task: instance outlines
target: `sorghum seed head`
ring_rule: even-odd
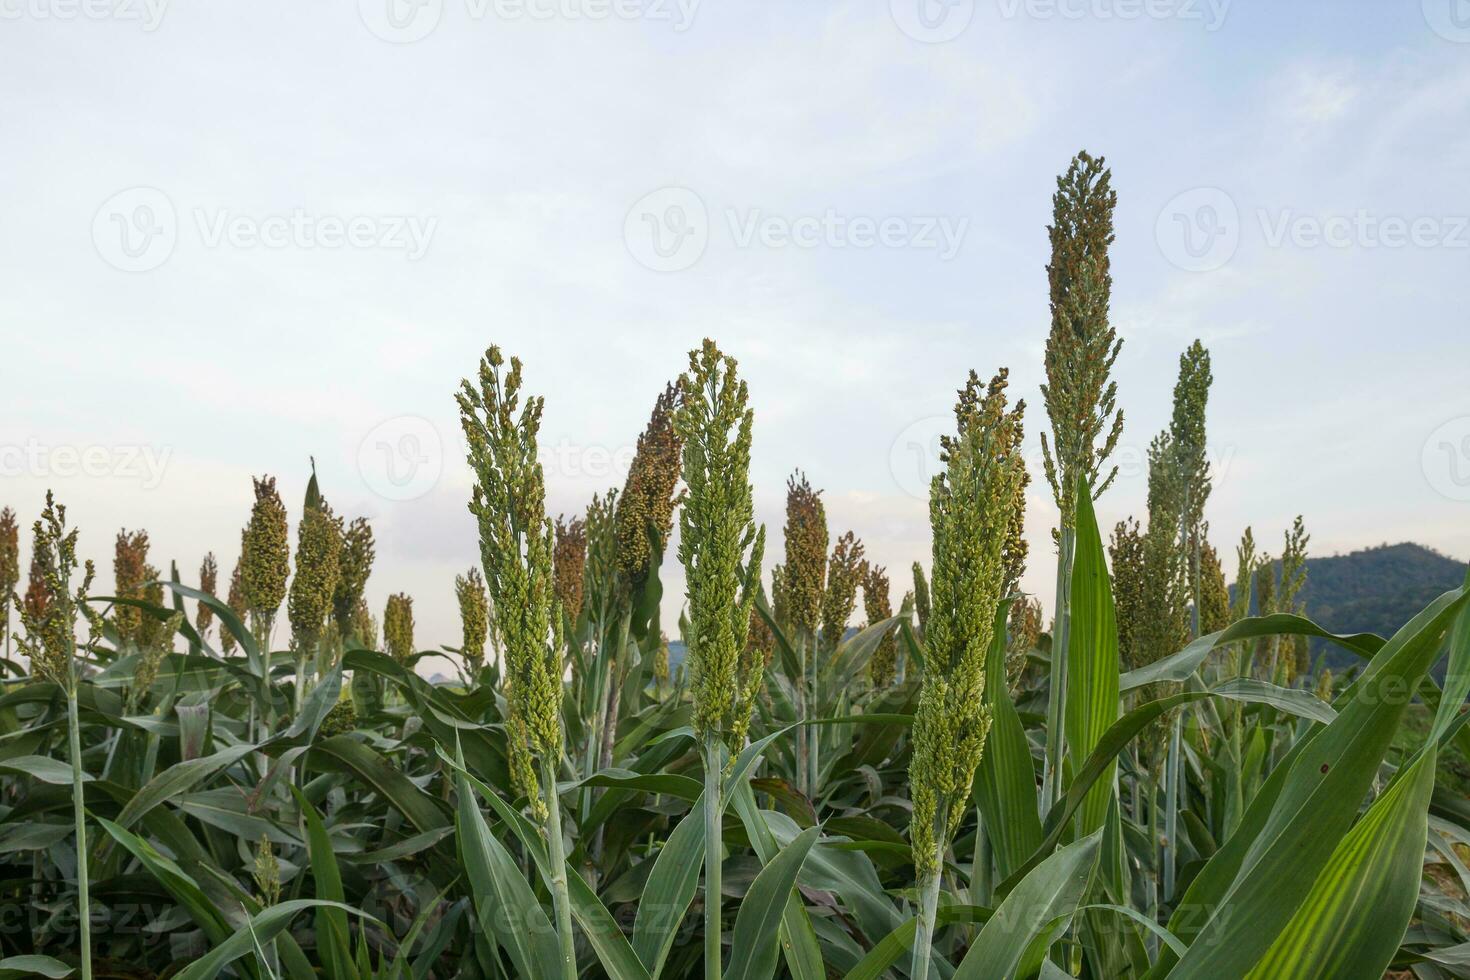
[[[680,499],[674,494],[680,475],[682,444],[674,425],[673,416],[677,408],[679,388],[671,382],[657,400],[646,428],[638,438],[636,452],[616,508],[617,561],[621,571],[635,587],[643,585],[655,557],[661,557],[672,528],[673,512]]]
[[[805,475],[799,471],[788,479],[783,584],[792,628],[815,636],[820,620],[826,574],[828,532],[824,506],[820,498],[820,491],[813,490]]]
[[[144,586],[150,579],[147,558],[150,545],[147,531],[130,532],[123,528],[116,537],[114,556],[114,592],[119,599],[144,600]],[[133,606],[119,604],[114,608],[113,619],[121,647],[136,647],[139,643],[144,614],[141,610]]]
[[[267,476],[253,481],[255,498],[245,535],[242,577],[242,591],[247,607],[252,614],[268,620],[275,615],[286,595],[286,583],[289,571],[289,551],[287,514],[276,487],[275,478]]]
[[[414,639],[414,622],[411,597],[404,593],[398,593],[388,596],[383,619],[383,628],[386,652],[397,661],[406,664],[416,651]]]
[[[584,598],[584,589],[588,549],[587,525],[583,518],[574,517],[569,520],[559,515],[555,523],[555,542],[553,552],[554,578],[554,589],[557,601],[574,622],[581,612]]]
[[[753,495],[749,475],[753,413],[748,406],[748,388],[737,374],[737,364],[707,339],[700,349],[690,352],[690,370],[680,377],[681,400],[674,422],[683,446],[683,472],[689,493],[680,515],[681,536],[678,555],[686,570],[689,627],[686,637],[694,702],[693,728],[701,739],[715,734],[733,748],[742,744],[763,672],[765,658],[746,646],[764,546],[764,527],[757,529],[753,519]]]
[[[536,452],[543,400],[532,396],[521,406],[522,364],[512,357],[508,373],[500,371],[505,361],[499,349],[492,346],[481,361],[477,385],[465,380],[456,396],[468,450],[468,460],[477,477],[468,508],[477,519],[486,584],[505,656],[504,686],[510,712],[507,721],[513,778],[538,818],[547,813],[536,782],[533,758],[539,756],[546,765],[555,765],[562,751],[561,704],[563,694],[562,619],[553,568],[554,532],[546,513],[544,474]]]
[[[910,772],[914,807],[911,829],[912,852],[921,881],[938,873],[938,854],[961,819],[975,770],[982,755],[991,717],[984,701],[985,665],[993,633],[995,613],[1006,589],[1005,550],[1017,503],[1016,488],[1025,474],[1016,430],[1021,423],[1019,410],[1007,411],[1004,383],[996,384],[981,398],[978,379],[972,374],[957,407],[958,436],[945,440],[942,456],[946,469],[931,482],[930,512],[933,537],[932,609],[925,632],[926,667],[913,729],[913,755]]]
[[[341,531],[343,542],[338,565],[338,575],[333,592],[333,615],[340,633],[344,639],[351,634],[353,617],[362,600],[375,557],[373,531],[365,518],[359,517],[347,524]]]
[[[890,583],[884,567],[864,562],[861,571],[865,615],[869,627],[892,617]],[[881,639],[871,655],[868,666],[870,680],[876,688],[882,689],[892,685],[896,677],[897,643],[891,630]]]
[[[209,552],[202,559],[200,571],[200,591],[215,597],[218,584],[218,564],[213,552]],[[196,614],[195,627],[202,638],[212,624],[214,616],[209,606],[200,601]]]
[[[288,614],[296,650],[305,651],[314,648],[321,635],[332,607],[343,544],[341,524],[334,516],[325,500],[319,499],[305,508],[299,525],[296,558],[296,571],[290,586]]]
[[[462,641],[461,654],[472,674],[477,672],[484,663],[486,643],[489,631],[489,603],[483,578],[477,567],[471,567],[465,575],[456,576],[455,586],[462,624]]]

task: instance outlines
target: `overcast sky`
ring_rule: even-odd
[[[933,445],[967,371],[1010,367],[1036,443],[1048,309],[1044,267],[1053,180],[1079,148],[1107,156],[1119,195],[1112,320],[1126,342],[1115,373],[1127,419],[1120,480],[1099,504],[1104,526],[1143,508],[1145,445],[1166,420],[1179,351],[1197,336],[1212,350],[1213,537],[1227,555],[1247,523],[1273,551],[1294,514],[1304,513],[1317,555],[1407,539],[1470,558],[1470,5],[1466,1],[890,0],[818,4],[699,3],[694,0],[172,0],[0,0],[0,499],[33,521],[48,485],[66,502],[109,587],[112,538],[121,526],[149,530],[157,564],[176,558],[188,579],[211,548],[232,568],[255,474],[277,474],[294,519],[314,454],[324,491],[341,514],[370,516],[380,542],[370,601],[402,589],[415,596],[420,647],[458,641],[451,580],[478,557],[452,392],[490,342],[524,358],[528,388],[547,398],[542,438],[551,511],[580,512],[594,491],[619,483],[654,398],[706,334],[739,359],[756,411],[753,481],[778,556],[786,474],[801,466],[825,493],[833,533],[853,528],[904,591],[909,563],[929,552],[925,491]],[[1051,602],[1053,506],[1038,469],[1028,512],[1034,560],[1024,584]],[[665,569],[675,614],[683,585],[671,550]]]

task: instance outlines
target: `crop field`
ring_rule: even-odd
[[[1209,537],[1211,353],[1198,340],[1180,354],[1177,380],[1128,397],[1174,403],[1168,427],[1149,443],[1147,514],[1102,528],[1093,503],[1108,491],[1125,422],[1113,373],[1122,345],[1109,321],[1115,193],[1104,161],[1081,153],[1055,183],[1047,276],[1051,317],[1040,403],[1024,404],[997,363],[933,382],[957,395],[928,502],[933,548],[902,569],[868,560],[859,529],[829,527],[819,479],[798,470],[789,478],[784,528],[757,524],[749,469],[762,398],[742,377],[737,342],[705,340],[678,379],[645,392],[652,408],[625,481],[571,516],[550,515],[539,451],[538,367],[492,345],[453,392],[463,427],[480,559],[454,582],[463,631],[448,644],[416,634],[410,594],[370,610],[363,595],[377,569],[371,523],[333,509],[333,487],[312,473],[304,499],[283,501],[272,476],[258,477],[238,550],[186,569],[151,551],[147,531],[74,526],[61,499],[0,502],[0,572],[6,669],[0,704],[0,978],[409,978],[922,980],[1470,977],[1470,801],[1445,761],[1470,751],[1470,584],[1435,598],[1392,636],[1329,634],[1301,601],[1310,536],[1304,519],[1223,544]],[[1046,555],[1028,551],[1023,534],[1028,486],[1052,494],[1061,517]],[[77,543],[116,534],[112,590],[100,588]],[[1055,563],[1057,602],[1049,609],[1018,589],[1025,568]],[[1028,426],[1041,434],[1045,463],[1029,468],[1020,448]],[[1334,673],[1311,653],[1322,640],[1354,660]],[[687,588],[667,604],[665,571],[679,562]],[[449,656],[458,676],[428,678],[426,659]]]

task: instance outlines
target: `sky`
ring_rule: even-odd
[[[1111,322],[1125,342],[1114,373],[1126,418],[1117,483],[1098,502],[1103,527],[1144,509],[1144,450],[1167,421],[1179,353],[1197,337],[1211,350],[1216,380],[1209,407],[1212,538],[1227,557],[1247,524],[1269,550],[1302,513],[1318,555],[1410,539],[1470,559],[1470,1],[878,0],[816,4],[716,3],[693,0],[0,0],[0,498],[30,524],[53,487],[110,586],[111,544],[120,527],[148,529],[156,565],[175,559],[189,582],[206,550],[232,568],[255,474],[275,474],[295,519],[314,456],[322,488],[338,513],[372,520],[379,548],[368,599],[412,593],[422,649],[458,641],[452,579],[479,556],[453,391],[492,342],[524,359],[527,389],[546,398],[542,445],[551,514],[581,512],[594,492],[619,484],[654,399],[705,335],[738,359],[756,412],[752,473],[758,514],[778,556],[786,477],[800,467],[824,493],[833,535],[853,529],[903,593],[912,561],[928,558],[927,481],[964,376],[1010,367],[1013,392],[1029,401],[1027,453],[1039,463],[1050,192],[1077,150],[1106,156],[1118,195]],[[1034,465],[1025,588],[1051,603],[1055,504]],[[678,612],[683,580],[670,548],[666,623]]]

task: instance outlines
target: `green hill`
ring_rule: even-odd
[[[1372,632],[1388,638],[1438,595],[1464,584],[1467,565],[1413,542],[1374,547],[1344,555],[1308,559],[1307,580],[1302,596],[1309,617],[1330,631],[1339,633]],[[1354,663],[1354,658],[1334,651],[1328,655],[1333,667]],[[1330,645],[1322,643],[1313,652]]]

